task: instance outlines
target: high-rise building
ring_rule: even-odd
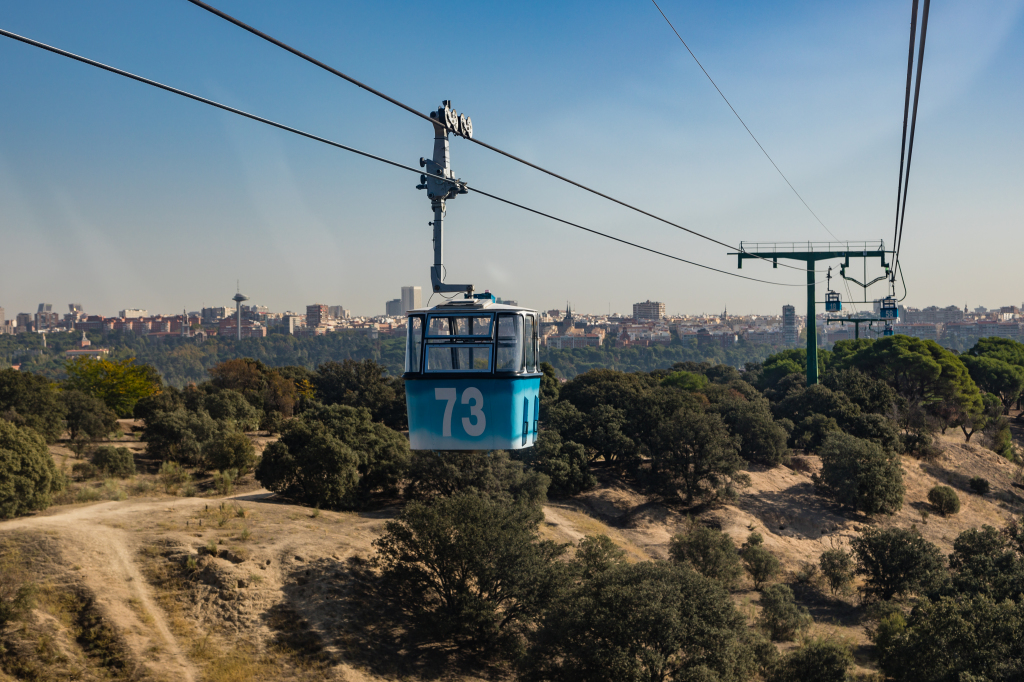
[[[797,323],[795,306],[789,305],[784,305],[782,310],[783,326],[783,340],[786,345],[793,346],[797,345],[799,338],[799,329]]]
[[[40,303],[35,318],[35,327],[37,331],[46,330],[59,324],[59,315],[52,310],[52,304],[46,303]]]
[[[330,317],[336,320],[342,320],[347,319],[351,316],[350,312],[340,305],[328,307],[328,313]]]
[[[416,309],[422,307],[422,291],[420,286],[403,286],[401,289],[401,297],[400,301],[401,305],[401,314],[403,315],[410,310]]]
[[[644,302],[633,304],[633,317],[637,320],[658,320],[665,317],[665,304],[648,300]]]
[[[4,309],[0,306],[0,334],[4,333],[5,325],[5,313]]]
[[[16,320],[17,333],[25,333],[31,331],[33,326],[33,316],[28,313],[17,313]]]
[[[404,307],[404,303],[402,299],[394,299],[386,302],[386,315],[390,317],[398,317],[403,316],[405,312]]]
[[[306,323],[307,327],[315,328],[327,322],[328,314],[328,306],[324,304],[312,304],[306,306]]]

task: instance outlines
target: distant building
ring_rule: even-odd
[[[0,334],[4,333],[6,327],[5,320],[5,313],[4,309],[0,306]]]
[[[328,307],[328,316],[335,320],[343,320],[351,317],[351,313],[345,309],[340,305]]]
[[[211,325],[218,324],[223,319],[229,315],[229,309],[226,307],[215,307],[207,308],[203,307],[201,311],[201,323],[204,325]]]
[[[326,323],[328,316],[328,306],[323,304],[312,304],[306,306],[306,326],[312,328],[318,327]]]
[[[785,345],[793,346],[797,345],[799,338],[799,328],[797,324],[796,313],[795,307],[791,305],[785,305],[783,308],[783,340]]]
[[[52,310],[52,304],[46,303],[39,303],[38,310],[35,316],[35,331],[43,331],[59,325],[59,315]]]
[[[418,286],[403,286],[401,289],[401,297],[400,301],[401,309],[400,315],[404,315],[408,311],[422,307],[422,289]],[[392,315],[389,311],[388,315]]]
[[[148,310],[142,309],[126,309],[119,311],[119,317],[124,318],[137,318],[148,317]]]
[[[658,320],[665,317],[665,304],[648,300],[644,302],[633,304],[633,317],[637,320]]]
[[[402,317],[405,313],[403,299],[394,299],[386,302],[386,309],[385,314],[389,317]]]

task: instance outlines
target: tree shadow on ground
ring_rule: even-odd
[[[414,609],[423,605],[424,599],[392,593],[365,559],[351,557],[346,560],[320,559],[296,566],[284,576],[283,601],[266,612],[266,623],[273,633],[274,643],[295,653],[299,658],[314,664],[324,663],[334,665],[344,662],[382,677],[414,677],[430,680],[466,675],[488,678],[502,677],[502,671],[483,658],[483,652],[470,652],[454,643],[438,641],[426,628],[418,625],[412,613]]]
[[[811,481],[802,481],[783,490],[775,491],[761,491],[754,495],[744,495],[739,502],[739,507],[757,517],[775,534],[805,539],[817,540],[840,529],[849,521],[864,523],[869,517],[852,510],[845,509],[818,493]]]

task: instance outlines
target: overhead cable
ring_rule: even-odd
[[[409,166],[271,120],[159,82],[14,33],[0,28],[0,34],[13,39],[83,63],[187,98],[294,134],[420,175],[425,175],[449,183],[453,181],[449,178],[424,172],[420,169]],[[789,284],[758,279],[722,270],[684,259],[591,229],[466,185],[466,189],[487,197],[560,222],[608,239],[681,262],[742,279],[779,286],[804,286],[799,284]]]
[[[823,222],[811,208],[781,170],[734,108],[717,84],[704,67],[671,22],[656,0],[651,0],[678,39],[730,109],[734,115],[792,191],[815,219],[836,241],[840,241]]]
[[[894,242],[895,250],[893,272],[893,284],[895,279],[895,271],[899,263],[900,251],[905,218],[906,204],[915,134],[917,116],[928,20],[930,4],[930,0],[925,0],[921,16],[921,34],[919,46],[910,129],[909,144],[906,144],[906,130],[907,108],[909,104],[909,96],[910,74],[913,63],[913,51],[918,0],[913,0],[910,45],[908,60],[908,80],[907,98],[905,102],[904,129],[904,142],[906,146],[906,168],[904,173],[901,153],[900,184],[902,188],[902,198],[898,205],[896,238]]]
[[[277,46],[306,61],[367,91],[431,123],[446,128],[449,132],[458,133],[445,122],[435,119],[330,66],[319,60],[200,0],[187,0],[191,3]],[[563,176],[473,137],[464,139],[588,192],[646,216],[721,246],[737,251],[741,249],[649,212]],[[782,263],[780,266],[803,271],[804,269]]]

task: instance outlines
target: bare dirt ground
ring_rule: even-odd
[[[77,591],[126,650],[123,658],[132,662],[115,671],[81,645],[83,628],[45,608],[35,610],[36,627],[70,660],[80,661],[77,679],[114,679],[211,681],[286,680],[478,679],[455,669],[444,674],[400,663],[407,652],[389,648],[389,633],[369,627],[359,579],[385,522],[399,511],[394,508],[365,513],[320,512],[275,501],[272,495],[249,483],[229,497],[175,497],[155,490],[129,500],[60,505],[34,516],[0,522],[0,538],[44,538],[57,558],[39,581]],[[859,674],[873,673],[872,653],[863,609],[854,593],[832,599],[815,579],[799,581],[797,573],[830,546],[845,544],[868,524],[915,526],[947,554],[959,531],[984,524],[1000,527],[1024,508],[1024,489],[1013,486],[1018,467],[952,431],[939,440],[945,454],[933,463],[904,458],[903,469],[907,492],[903,509],[891,518],[871,519],[845,513],[814,493],[811,476],[820,465],[814,456],[794,457],[792,467],[750,471],[751,483],[734,503],[688,515],[680,509],[646,497],[618,478],[603,473],[600,487],[574,499],[552,500],[544,509],[543,537],[574,544],[586,535],[606,534],[635,561],[667,557],[670,538],[694,520],[724,529],[740,545],[753,530],[763,535],[765,546],[782,560],[786,581],[817,620],[812,632],[845,639],[854,646]],[[949,518],[928,514],[927,491],[936,484],[952,485],[961,499],[961,512]],[[758,594],[749,584],[734,597],[752,625],[758,613]],[[973,475],[988,478],[993,490],[983,497],[972,493],[966,483]],[[138,452],[143,463],[142,443],[124,443]]]

